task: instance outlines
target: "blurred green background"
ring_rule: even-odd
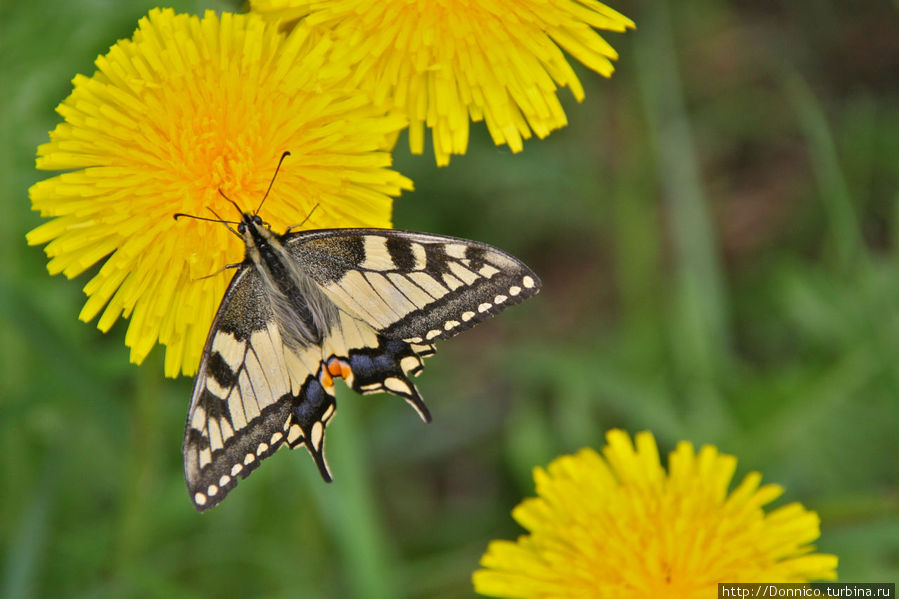
[[[622,55],[611,81],[579,68],[588,98],[579,105],[562,90],[571,125],[543,141],[531,140],[519,156],[492,145],[478,123],[469,152],[438,171],[431,155],[410,157],[401,139],[396,164],[417,186],[396,203],[395,226],[484,240],[518,254],[543,277],[541,296],[442,346],[417,382],[435,417],[428,427],[398,398],[340,395],[341,413],[329,427],[328,448],[336,483],[325,486],[305,452],[279,452],[217,508],[200,517],[189,502],[181,472],[180,444],[192,380],[164,380],[159,348],[141,368],[129,364],[122,323],[106,336],[77,320],[88,275],[73,281],[47,276],[42,249],[26,247],[23,235],[41,221],[30,209],[26,188],[45,175],[33,169],[35,149],[59,120],[52,109],[70,92],[73,75],[93,72],[93,60],[117,39],[130,36],[151,2],[4,0],[0,6],[0,198],[0,449],[1,597],[162,597],[449,598],[473,596],[469,578],[489,540],[520,535],[508,511],[532,491],[531,468],[584,446],[602,447],[606,429],[652,430],[665,453],[681,438],[739,456],[738,478],[755,469],[787,489],[780,503],[799,500],[823,518],[819,550],[839,555],[841,581],[896,581],[899,576],[899,41],[896,2],[774,1],[617,2],[612,5],[637,21],[636,32],[605,36]],[[173,2],[181,12],[237,8],[237,2]]]

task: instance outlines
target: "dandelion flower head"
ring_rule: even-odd
[[[631,20],[595,0],[478,0],[380,0],[251,0],[252,10],[287,27],[299,23],[335,40],[331,61],[351,67],[354,84],[371,91],[376,102],[389,105],[408,115],[410,148],[415,154],[423,151],[425,125],[432,130],[434,151],[438,165],[448,164],[450,155],[466,152],[470,121],[484,121],[495,144],[507,144],[514,153],[522,150],[522,141],[534,133],[541,139],[568,122],[556,93],[558,87],[567,86],[578,101],[584,98],[584,90],[562,50],[599,74],[610,77],[617,53],[595,30],[622,32],[634,26]]]
[[[97,60],[93,76],[75,76],[72,94],[56,109],[64,120],[50,134],[50,141],[38,148],[37,168],[67,172],[38,182],[29,190],[33,208],[49,220],[27,234],[29,244],[46,244],[49,272],[74,277],[107,258],[84,289],[88,299],[79,316],[84,322],[99,316],[98,327],[106,332],[121,315],[130,319],[125,339],[133,362],[140,363],[158,341],[166,346],[165,369],[168,376],[195,372],[211,320],[233,270],[212,274],[243,259],[243,243],[220,224],[172,216],[177,213],[234,220],[236,211],[222,193],[248,211],[254,210],[265,193],[282,152],[290,151],[261,213],[278,233],[312,215],[306,227],[389,226],[393,197],[412,183],[389,168],[390,155],[382,151],[405,122],[374,108],[364,93],[349,90],[338,82],[348,74],[322,62],[329,41],[308,39],[301,30],[286,36],[257,16],[207,13],[202,18],[155,9],[142,19],[132,39],[121,40]]]
[[[647,431],[636,435],[636,449],[624,431],[610,430],[603,456],[590,449],[554,460],[547,469],[535,468],[537,498],[526,499],[513,510],[513,518],[530,533],[514,541],[492,541],[481,561],[483,568],[473,575],[475,590],[484,595],[515,598],[701,598],[717,596],[718,582],[807,582],[814,579],[835,579],[836,556],[814,553],[812,543],[819,535],[819,518],[796,502],[766,512],[762,508],[783,493],[780,486],[769,484],[760,486],[760,474],[749,474],[728,494],[737,459],[704,445],[697,454],[690,443],[681,442],[669,456],[668,472],[661,466],[654,438]]]

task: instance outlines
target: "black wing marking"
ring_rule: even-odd
[[[518,259],[490,245],[451,237],[394,230],[372,229],[338,229],[296,233],[284,236],[284,242],[290,252],[340,309],[372,326],[381,337],[419,344],[450,337],[537,293],[541,283],[535,273]]]

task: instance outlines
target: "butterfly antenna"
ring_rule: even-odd
[[[229,225],[230,224],[239,224],[239,221],[229,221],[224,219],[212,210],[210,209],[216,218],[203,217],[191,214],[185,213],[176,213],[172,216],[176,220],[182,217],[184,217],[208,222],[212,222]]]
[[[230,198],[219,188],[217,191],[220,195],[235,207],[239,214],[243,217],[244,212],[237,203]]]
[[[290,155],[290,151],[285,151],[281,156],[267,190],[265,194],[253,214],[254,216],[258,214],[264,202],[267,198],[280,169],[281,166],[286,157]]]
[[[224,219],[209,207],[210,213],[211,211],[216,218],[210,218],[184,213],[175,213],[172,217],[176,220],[182,217],[184,217],[207,222],[213,222],[223,224],[231,231],[242,238],[242,237],[231,225],[240,224],[236,221],[229,221]]]

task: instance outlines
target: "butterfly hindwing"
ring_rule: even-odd
[[[540,281],[530,269],[515,258],[489,245],[450,237],[382,229],[335,229],[273,235],[257,216],[244,214],[239,229],[247,245],[246,255],[223,298],[206,343],[189,410],[183,446],[185,475],[193,502],[200,512],[217,504],[242,479],[282,445],[307,448],[325,480],[332,480],[324,456],[325,427],[336,411],[333,379],[342,377],[351,388],[362,394],[386,392],[403,397],[428,422],[431,416],[411,378],[421,373],[424,358],[434,353],[433,341],[454,335],[539,291]]]
[[[430,413],[410,377],[419,375],[423,368],[422,358],[432,355],[435,351],[431,345],[413,345],[403,341],[386,339],[378,336],[378,346],[370,348],[354,348],[348,352],[349,377],[344,377],[353,390],[361,394],[368,394],[386,392],[402,397],[414,408],[425,422],[431,422]]]

